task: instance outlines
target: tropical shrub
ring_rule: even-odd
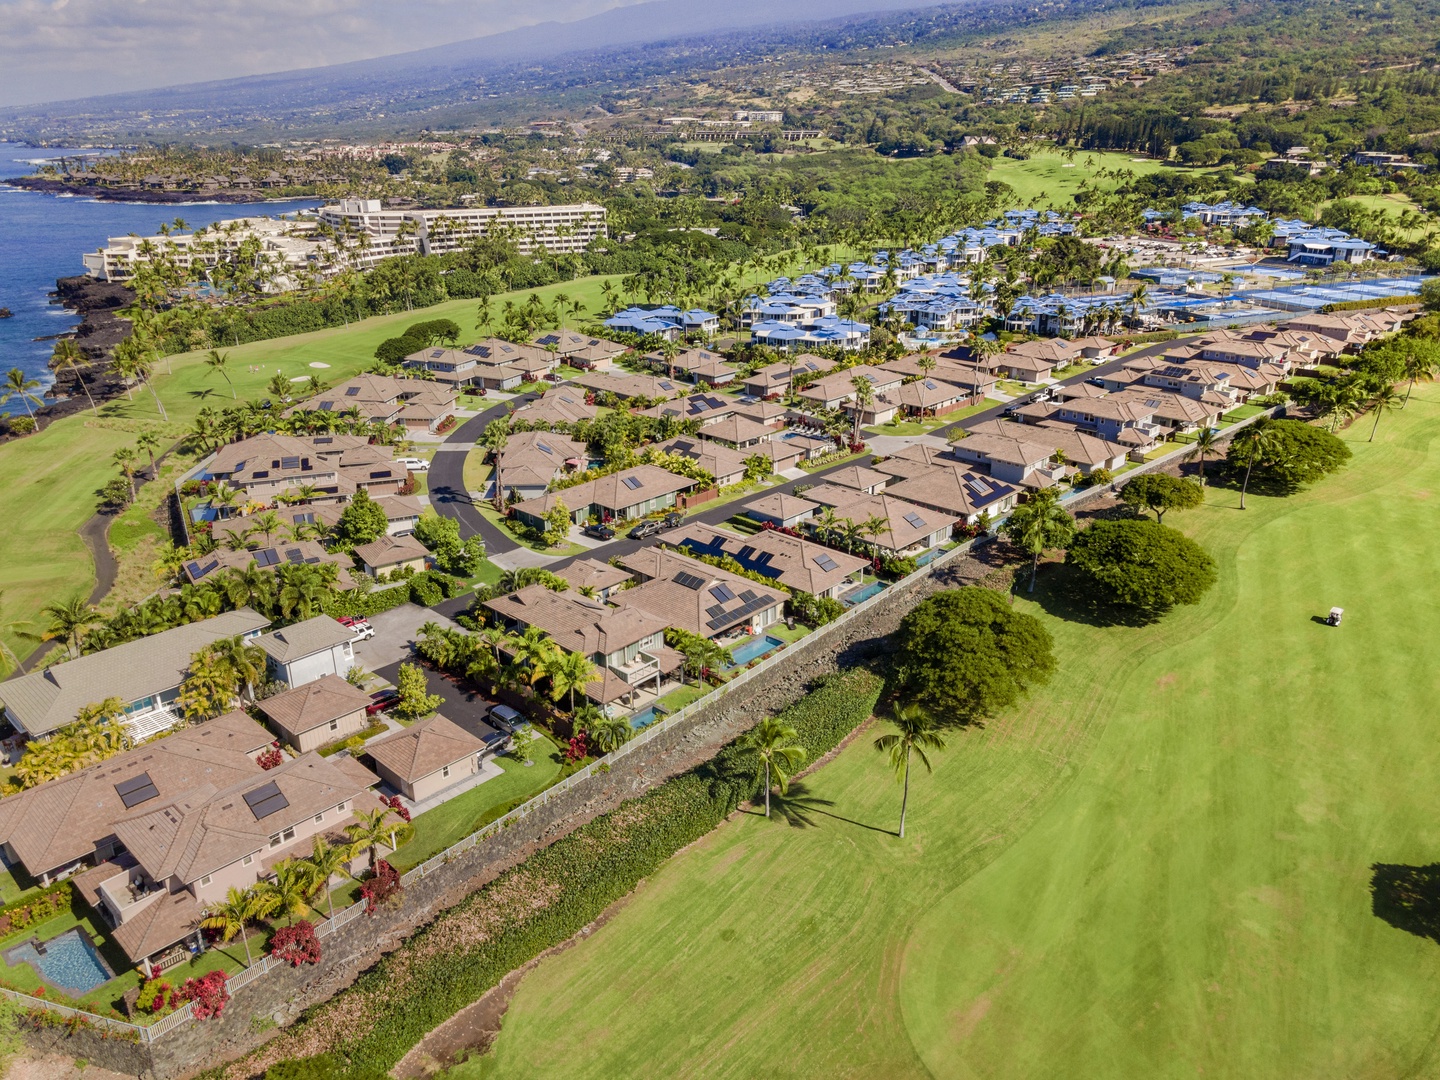
[[[274,933],[269,944],[269,955],[294,967],[298,967],[303,963],[315,964],[321,960],[321,948],[313,924],[306,920],[300,920],[292,925],[281,928]]]
[[[382,906],[398,902],[403,890],[399,874],[388,861],[382,859],[377,862],[374,872],[362,882],[360,893],[366,904],[366,913],[372,915]]]
[[[262,769],[268,771],[284,763],[285,757],[279,748],[271,747],[262,752],[257,758],[257,763]]]
[[[227,976],[223,970],[215,970],[197,979],[187,979],[181,991],[181,996],[187,1001],[193,1003],[193,1015],[198,1019],[218,1018],[230,999]]]
[[[385,805],[389,807],[404,822],[408,824],[412,819],[412,815],[401,799],[398,795],[392,795],[385,800]]]

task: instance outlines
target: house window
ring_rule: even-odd
[[[338,719],[332,719],[329,723],[329,731],[338,731]]]
[[[337,806],[337,811],[343,812],[346,808],[346,803],[342,801]]]
[[[442,777],[448,778],[450,774],[450,767],[451,766],[447,765],[442,768]]]
[[[253,862],[253,855],[245,855],[242,860],[242,866],[250,866]]]
[[[199,887],[207,887],[211,882],[212,876],[207,874],[199,880]]]
[[[315,815],[314,820],[315,823],[322,823],[324,819],[324,811]]]
[[[283,843],[293,840],[295,836],[295,831],[293,826],[287,828],[281,832],[271,836],[269,842],[271,848],[279,846]]]

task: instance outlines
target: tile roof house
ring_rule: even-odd
[[[818,511],[818,505],[800,497],[781,492],[777,492],[760,497],[745,504],[745,515],[753,520],[778,527],[795,528]]]
[[[656,371],[670,377],[685,377],[695,383],[716,386],[726,385],[734,381],[738,373],[737,369],[726,362],[722,355],[703,349],[684,349],[668,359],[663,352],[646,353],[644,359]]]
[[[236,551],[221,549],[185,562],[181,568],[186,580],[193,584],[207,579],[220,571],[229,570],[244,571],[252,566],[271,571],[283,565],[316,565],[327,564],[336,566],[335,586],[342,591],[355,587],[349,571],[354,567],[351,559],[344,555],[329,553],[318,541],[306,540],[255,549],[243,549]],[[310,523],[318,523],[318,516],[312,512],[308,516]],[[302,524],[306,514],[292,515],[292,520],[300,517]]]
[[[374,578],[381,574],[407,568],[420,572],[425,569],[429,552],[419,541],[410,536],[393,536],[386,534],[367,544],[356,546],[353,554],[360,562],[365,573]]]
[[[517,407],[511,414],[512,425],[526,423],[556,427],[573,425],[582,421],[593,420],[598,414],[598,407],[585,401],[586,395],[582,388],[562,386],[547,391],[542,397]]]
[[[621,557],[622,564],[640,579],[640,584],[617,595],[617,601],[629,609],[641,609],[661,619],[664,625],[712,639],[739,631],[754,634],[781,618],[786,594],[769,590],[748,579],[654,545]]]
[[[315,680],[261,700],[257,706],[287,744],[302,752],[316,749],[359,732],[367,726],[366,709],[371,700],[369,696],[337,675],[328,673]]]
[[[564,330],[542,332],[531,340],[535,346],[546,349],[553,345],[557,354],[573,367],[595,371],[608,369],[616,358],[630,351],[627,346],[603,339]]]
[[[652,512],[676,506],[676,494],[694,489],[697,482],[655,466],[642,464],[533,499],[520,502],[512,508],[516,517],[536,527],[543,527],[544,516],[557,501],[563,501],[573,521],[580,523],[593,517],[605,521],[643,517]]]
[[[628,571],[593,558],[579,558],[554,571],[556,575],[567,581],[578,594],[585,595],[580,590],[591,589],[596,599],[606,600],[626,582],[632,580],[632,576]]]
[[[256,638],[270,621],[246,607],[52,665],[42,670],[13,677],[0,684],[5,716],[16,729],[32,737],[41,737],[73,722],[83,707],[115,696],[125,703],[125,724],[134,737],[142,738],[173,727],[182,717],[177,705],[180,685],[187,676],[192,656],[206,646],[231,637]]]
[[[639,397],[666,400],[682,395],[691,388],[681,381],[664,377],[655,377],[644,375],[623,375],[604,371],[584,374],[573,379],[572,384],[593,392],[598,397],[611,394],[622,401]]]
[[[703,426],[715,423],[735,413],[741,405],[735,398],[710,392],[699,392],[685,397],[666,401],[644,410],[639,414],[659,419],[667,417],[680,421],[696,420]]]
[[[933,469],[923,475],[901,481],[886,488],[889,494],[938,512],[952,515],[974,525],[983,513],[994,517],[1002,516],[1014,508],[1020,489],[994,477],[982,475],[958,465],[950,468]]]
[[[424,512],[424,506],[416,496],[388,495],[372,499],[386,515],[388,534],[396,536],[411,533]],[[313,524],[327,531],[334,528],[345,510],[345,504],[330,503],[326,504],[299,504],[284,508],[279,512],[283,518],[296,525]],[[346,558],[346,565],[353,568],[353,562]]]
[[[820,597],[838,598],[850,585],[852,576],[868,566],[869,560],[774,530],[763,530],[751,536],[740,537],[701,523],[693,523],[663,537],[663,544],[686,549],[698,555],[728,556],[747,569],[765,575],[793,592],[804,592]]]
[[[298,437],[269,434],[262,434],[223,446],[206,470],[205,478],[226,481],[230,486],[243,490],[248,499],[267,503],[291,491],[304,487],[314,488],[313,503],[345,502],[363,487],[374,496],[393,494],[407,479],[407,470],[393,460],[392,448],[371,445],[364,437],[344,435]]]
[[[687,436],[682,436],[657,444],[655,449],[665,453],[679,454],[691,460],[713,476],[718,487],[726,487],[744,480],[747,460],[751,452],[735,450],[721,443]],[[797,453],[795,461],[799,460]]]
[[[569,592],[557,593],[538,583],[514,592],[484,602],[484,606],[510,628],[538,627],[561,649],[583,655],[601,669],[600,677],[587,684],[585,696],[603,706],[622,700],[629,701],[644,688],[657,689],[664,674],[679,667],[679,656],[664,646],[665,619],[639,606],[616,607]],[[632,589],[618,595],[628,596]]]
[[[743,451],[769,441],[776,435],[776,431],[772,426],[735,415],[729,415],[714,422],[702,425],[699,434],[703,439],[724,444],[734,449]]]
[[[488,744],[442,715],[418,721],[410,727],[366,744],[364,752],[379,776],[412,803],[425,800],[478,773],[482,757],[505,743],[506,737],[490,729],[491,740]]]
[[[342,679],[355,664],[353,653],[353,631],[330,616],[322,615],[280,629],[256,638],[255,643],[267,654],[271,671],[275,678],[294,688],[319,679],[325,675],[334,675]]]
[[[355,377],[293,406],[285,415],[308,411],[342,413],[356,409],[362,418],[373,423],[403,424],[410,430],[436,431],[445,417],[454,414],[455,388],[434,381],[414,379],[399,379],[367,373]]]
[[[857,465],[851,465],[826,474],[827,482],[835,483],[866,492],[868,494],[874,494],[885,489],[886,485],[892,481],[891,475],[878,469]]]
[[[510,433],[504,448],[496,456],[496,473],[506,493],[516,492],[522,500],[542,496],[552,481],[578,469],[583,469],[588,459],[588,451],[585,444],[560,433],[544,431]]]
[[[806,492],[804,499],[832,509],[837,519],[859,524],[873,518],[883,519],[884,527],[879,533],[866,538],[879,548],[893,555],[909,555],[940,546],[949,540],[953,527],[960,520],[958,515],[938,512],[884,493],[873,495],[834,484],[825,484]],[[805,521],[805,527],[813,534],[821,530],[818,517]]]
[[[147,800],[114,824],[115,835],[137,864],[101,885],[101,892],[116,899],[108,914],[119,917],[113,936],[129,957],[148,971],[153,958],[193,935],[206,906],[224,898],[229,888],[246,888],[269,874],[278,862],[310,850],[313,836],[328,834],[340,838],[345,825],[356,820],[356,811],[380,804],[369,790],[378,778],[345,754],[326,759],[312,752],[286,761],[271,770],[227,784],[201,783],[183,794]]]
[[[800,353],[793,356],[794,364],[783,361],[763,367],[744,380],[744,393],[762,398],[783,396],[790,386],[792,377],[804,377],[810,375],[821,375],[834,369],[835,361],[810,353]]]
[[[854,378],[864,378],[870,382],[873,392],[877,395],[898,388],[904,379],[902,375],[887,371],[879,367],[863,365],[834,372],[821,378],[800,392],[800,397],[806,401],[827,409],[836,409],[855,398]]]
[[[243,712],[236,711],[125,751],[104,761],[0,800],[0,847],[8,863],[22,865],[27,873],[45,883],[89,861],[100,862],[116,854],[119,845],[113,825],[147,799],[178,796],[205,784],[223,786],[262,773],[255,756],[270,745],[273,736]]]

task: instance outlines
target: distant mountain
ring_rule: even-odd
[[[830,24],[940,6],[943,0],[733,0],[707,4],[694,0],[653,0],[571,23],[547,23],[408,53],[338,65],[36,105],[0,108],[0,133],[55,136],[82,131],[123,139],[157,135],[182,136],[210,131],[273,129],[294,132],[359,125],[379,129],[455,122],[466,106],[511,96],[519,89],[546,91],[577,85],[559,71],[558,58],[584,54],[592,60],[582,67],[594,81],[604,83],[604,65],[595,63],[606,51],[623,50],[642,46],[674,40],[703,45],[705,37],[720,38],[731,51],[744,46],[748,34],[804,24]],[[522,66],[540,77],[519,88],[511,76]],[[983,0],[955,8],[985,7]]]

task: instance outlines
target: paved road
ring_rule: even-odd
[[[469,420],[455,431],[437,453],[431,467],[429,485],[431,500],[438,513],[458,520],[464,537],[480,533],[491,556],[516,550],[520,546],[487,520],[476,510],[463,482],[464,450],[476,441],[489,421],[505,414],[505,405],[498,405]],[[590,556],[605,560],[617,555],[625,555],[650,544],[654,540],[629,540],[622,532],[618,538],[586,554],[545,563],[548,569],[557,569],[578,558]],[[1161,353],[1174,343],[1162,342],[1150,345],[1064,380],[1060,385],[1079,382],[1118,370],[1129,360]],[[929,433],[949,440],[955,438],[961,431],[1002,416],[1009,403],[999,404]],[[826,476],[849,466],[841,464],[765,489],[763,494],[792,493],[797,484],[812,485],[823,483]],[[710,510],[702,510],[687,515],[686,521],[718,525],[736,514],[736,503],[729,502]],[[449,450],[444,447],[452,443],[461,445]]]

